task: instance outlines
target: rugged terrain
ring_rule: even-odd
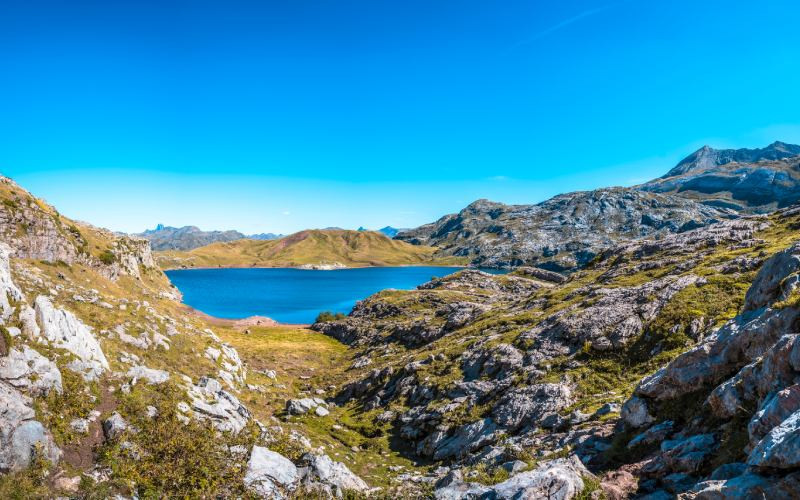
[[[522,265],[534,265],[554,270],[568,271],[582,268],[600,252],[618,243],[640,238],[656,238],[671,233],[678,233],[741,214],[768,212],[800,202],[800,146],[776,142],[762,149],[717,150],[706,146],[688,156],[661,178],[630,188],[615,188],[563,194],[535,205],[506,205],[485,200],[476,201],[457,214],[447,215],[433,223],[399,233],[396,238],[404,241],[438,247],[441,255],[467,256],[474,265],[490,267],[512,267]]]
[[[276,239],[283,236],[270,233],[247,235],[234,230],[220,231],[203,231],[194,226],[184,226],[179,228],[158,224],[155,229],[149,230],[133,235],[150,241],[152,249],[157,251],[172,250],[189,250],[217,242],[225,242],[243,239],[268,240]]]
[[[157,253],[158,264],[164,269],[200,267],[293,267],[324,268],[415,265],[452,265],[464,263],[465,259],[450,257],[434,257],[435,249],[425,246],[412,245],[404,242],[393,240],[378,232],[331,229],[327,230],[306,230],[275,240],[267,241],[245,240],[223,243],[216,243],[186,252],[170,251]]]
[[[529,267],[501,277],[470,270],[430,282],[411,292],[385,291],[359,303],[348,318],[321,323],[312,327],[352,346],[354,362],[336,400],[365,426],[398,439],[412,456],[446,466],[425,475],[410,473],[409,479],[433,484],[436,498],[511,498],[540,475],[542,461],[575,455],[594,475],[585,472],[571,484],[601,490],[606,497],[693,498],[791,498],[798,491],[800,398],[795,397],[800,371],[794,340],[800,303],[795,287],[800,269],[800,252],[797,248],[800,209],[790,209],[767,216],[744,217],[653,240],[627,242],[606,251],[568,278]]]
[[[302,497],[368,493],[371,487],[345,465],[343,459],[360,472],[368,470],[348,457],[352,450],[304,425],[281,420],[287,399],[309,394],[323,398],[325,393],[309,393],[309,386],[326,387],[325,376],[341,364],[345,349],[339,342],[314,332],[277,327],[211,328],[200,318],[186,313],[178,293],[154,263],[147,240],[121,236],[68,219],[8,179],[0,178],[0,441],[0,498],[82,498],[243,497],[286,495]],[[370,480],[371,484],[386,485],[385,479]]]
[[[397,239],[415,244],[435,246],[441,255],[450,255],[469,258],[473,265],[485,267],[512,267],[532,264],[552,270],[571,270],[583,267],[601,251],[621,241],[684,231],[736,216],[732,211],[710,207],[677,196],[648,193],[626,188],[610,188],[593,191],[564,194],[536,205],[507,205],[479,199],[458,213],[445,216],[434,223],[399,233]]]

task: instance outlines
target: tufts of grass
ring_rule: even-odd
[[[180,422],[176,405],[184,396],[183,390],[176,385],[168,383],[155,387],[137,385],[130,394],[121,397],[119,411],[137,431],[127,433],[117,440],[105,444],[100,450],[99,462],[111,468],[114,480],[126,486],[125,494],[134,494],[144,498],[175,498],[252,497],[243,487],[247,456],[234,457],[225,445],[242,445],[248,451],[257,441],[259,432],[254,423],[235,436],[218,437],[218,432],[205,423],[192,420],[188,423]],[[155,406],[158,412],[157,418],[149,418],[146,413],[146,405]]]
[[[0,474],[0,498],[11,500],[22,500],[51,498],[52,494],[48,486],[48,477],[50,473],[51,465],[42,452],[37,448],[33,454],[33,458],[28,468],[21,471],[13,472],[5,474]]]
[[[97,383],[88,383],[78,374],[68,369],[61,367],[63,393],[52,391],[45,397],[34,401],[37,416],[53,435],[55,442],[61,445],[75,443],[82,437],[71,428],[70,423],[75,418],[86,418],[95,406],[99,392]]]
[[[111,265],[116,261],[117,257],[110,249],[107,249],[98,255],[98,259],[103,263],[107,265]]]
[[[0,326],[0,356],[4,357],[8,355],[14,343],[14,339],[9,332],[4,326]]]

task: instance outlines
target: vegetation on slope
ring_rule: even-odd
[[[456,257],[440,258],[434,257],[435,248],[414,245],[391,239],[378,232],[339,230],[305,230],[277,240],[262,241],[256,240],[242,240],[216,243],[185,252],[171,251],[157,253],[157,260],[162,269],[225,267],[280,267],[325,266],[367,267],[372,266],[433,265],[452,265],[463,264],[464,260]]]

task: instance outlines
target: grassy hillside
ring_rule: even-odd
[[[59,369],[64,391],[28,394],[36,418],[64,454],[56,464],[39,458],[29,468],[10,473],[0,470],[0,498],[51,498],[60,495],[76,498],[105,498],[120,494],[125,496],[206,498],[215,497],[249,498],[242,481],[249,453],[230,455],[228,446],[261,444],[297,458],[307,449],[290,435],[306,437],[374,484],[388,487],[392,481],[384,472],[389,465],[411,466],[411,462],[384,448],[354,452],[352,448],[361,438],[357,431],[342,428],[335,437],[329,433],[334,417],[284,419],[285,400],[319,393],[351,363],[349,349],[335,339],[310,330],[281,327],[250,327],[246,330],[207,324],[203,318],[187,312],[165,275],[156,266],[143,264],[148,245],[68,218],[6,178],[0,176],[0,240],[12,248],[11,276],[25,298],[12,300],[13,313],[0,319],[0,365],[11,350],[34,349]],[[69,312],[88,327],[110,364],[96,380],[86,380],[68,367],[75,355],[38,337],[8,333],[24,327],[19,312],[40,296],[47,296],[54,306]],[[191,403],[186,390],[204,377],[216,378],[258,419],[270,425],[270,435],[260,433],[252,418],[239,434],[217,431],[209,422],[194,418],[185,424],[176,409],[179,402]],[[101,422],[116,411],[139,431],[128,433],[122,442],[103,438]],[[169,373],[166,383],[134,382],[128,372],[134,364]],[[84,434],[71,427],[72,419],[87,418],[93,410],[100,413]],[[240,354],[227,355],[223,348],[241,351],[242,365],[234,361]],[[226,369],[236,377],[229,384],[219,375]],[[147,406],[157,411],[158,419],[147,417]],[[102,470],[104,474],[90,477],[92,470]],[[207,353],[223,351],[217,359]],[[0,378],[0,386],[10,387],[5,379]],[[0,408],[10,404],[0,397]],[[118,332],[121,327],[128,336],[123,338]],[[135,456],[127,452],[129,446],[136,450]]]
[[[242,240],[231,242],[219,242],[189,251],[169,251],[157,253],[156,257],[160,266],[165,269],[192,267],[290,267],[326,265],[341,265],[349,267],[390,266],[429,264],[450,265],[464,264],[464,260],[456,257],[434,258],[435,248],[414,245],[391,239],[377,232],[340,230],[305,230],[277,240],[266,241],[254,240]]]

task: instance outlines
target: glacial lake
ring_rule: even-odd
[[[410,290],[430,280],[433,276],[442,277],[458,271],[463,268],[450,267],[414,266],[410,267],[379,267],[346,269],[325,271],[283,268],[211,269],[191,269],[166,271],[167,276],[183,295],[184,303],[204,313],[221,318],[236,319],[257,315],[269,317],[281,323],[300,324],[312,323],[320,311],[349,313],[356,302],[382,290],[389,288]],[[486,270],[495,273],[501,272]]]

